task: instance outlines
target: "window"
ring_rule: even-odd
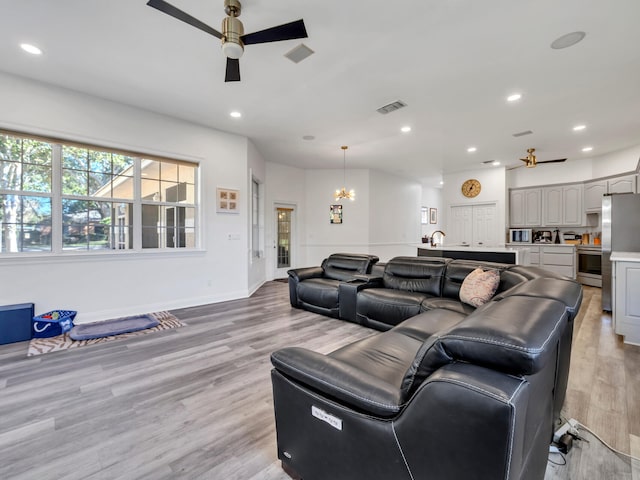
[[[0,223],[1,227],[0,252],[12,252],[51,251],[52,177],[52,145],[38,140],[7,135],[0,135]]]
[[[196,194],[197,164],[169,159],[153,158],[86,145],[71,144],[47,139],[37,139],[8,132],[0,132],[0,253],[39,251],[57,252],[76,251],[196,248]]]

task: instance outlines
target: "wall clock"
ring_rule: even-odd
[[[479,181],[475,179],[470,179],[465,181],[462,185],[461,189],[462,193],[465,197],[471,198],[475,197],[480,193],[481,189],[481,185]]]

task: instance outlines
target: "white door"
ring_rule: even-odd
[[[493,247],[498,245],[498,228],[496,214],[496,204],[487,204],[485,205],[474,205],[472,214],[473,220],[473,247]]]
[[[450,210],[451,214],[450,232],[448,232],[444,242],[446,246],[467,245],[471,245],[473,238],[473,225],[472,218],[473,210],[471,206],[452,206]]]
[[[295,206],[275,205],[275,240],[274,244],[275,272],[274,278],[286,278],[288,270],[292,268],[294,255],[294,243],[295,239],[294,236]]]

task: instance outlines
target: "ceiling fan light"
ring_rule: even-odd
[[[242,57],[244,50],[242,45],[229,41],[227,41],[222,44],[222,50],[224,55],[229,58],[234,59],[238,59]]]

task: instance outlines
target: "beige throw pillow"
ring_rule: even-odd
[[[460,288],[459,297],[462,302],[473,306],[477,308],[490,300],[494,295],[498,287],[500,280],[500,273],[496,270],[490,270],[484,271],[479,267],[466,276]]]

